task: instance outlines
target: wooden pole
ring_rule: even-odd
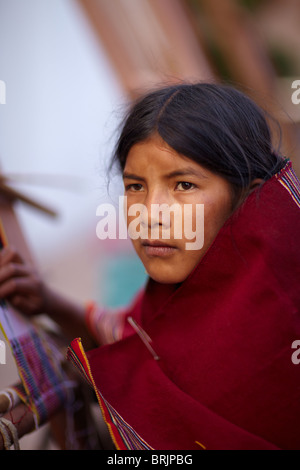
[[[52,217],[56,217],[57,213],[53,210],[49,208],[19,191],[15,189],[8,185],[3,177],[0,177],[0,194],[5,198],[12,203],[17,202],[15,201],[20,201]]]
[[[278,121],[282,130],[282,152],[293,160],[295,171],[300,175],[300,151],[296,133],[292,123],[287,123],[286,114],[277,98],[276,74],[271,64],[263,42],[260,38],[257,30],[246,11],[233,0],[198,0],[201,5],[212,32],[215,42],[222,53],[235,83],[240,85],[247,94]],[[268,120],[274,136],[278,132],[278,128],[272,121]]]
[[[166,0],[162,1],[150,0],[132,0],[128,1],[116,0],[112,2],[105,0],[77,0],[87,16],[101,44],[105,49],[120,81],[126,92],[133,97],[147,89],[152,88],[165,82],[175,82],[179,80],[209,80],[213,79],[212,73],[191,25],[185,9],[179,0]]]

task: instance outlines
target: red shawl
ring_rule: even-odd
[[[69,357],[76,362],[95,388],[103,413],[117,449],[193,450],[200,449],[300,449],[300,366],[292,362],[292,343],[300,338],[300,216],[300,186],[289,161],[283,170],[250,195],[238,211],[226,222],[203,259],[186,280],[179,286],[160,285],[151,279],[130,314],[142,328],[142,337],[128,324],[122,340],[106,345],[85,354],[79,339],[74,340],[69,350]],[[155,359],[143,341],[148,335],[152,339],[151,346],[160,359]]]

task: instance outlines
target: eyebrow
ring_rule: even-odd
[[[187,167],[187,168],[180,170],[176,170],[168,174],[167,177],[170,178],[180,176],[194,176],[202,178],[208,178],[202,172],[198,171],[191,167]]]
[[[132,173],[123,172],[123,179],[131,179],[139,181],[145,181],[145,179],[144,178],[139,176]]]
[[[208,178],[203,173],[196,171],[193,168],[189,167],[188,168],[174,171],[165,175],[166,178],[169,179],[176,177],[183,176],[194,176],[202,178]],[[142,177],[132,173],[123,172],[123,179],[131,179],[139,181],[145,181],[145,178]]]

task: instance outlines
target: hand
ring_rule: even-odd
[[[85,322],[85,306],[76,304],[66,299],[56,292],[52,291],[43,281],[35,269],[24,262],[19,254],[8,246],[0,251],[0,299],[4,299],[8,301],[10,305],[20,312],[28,317],[44,313],[60,326],[66,337],[71,340],[78,336],[80,336],[84,342],[86,348],[91,349],[96,346]]]
[[[0,298],[8,301],[15,309],[28,316],[36,315],[43,312],[46,306],[46,289],[41,279],[36,271],[30,266],[24,263],[20,255],[12,248],[8,246],[0,250]]]

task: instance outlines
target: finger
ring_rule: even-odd
[[[7,282],[3,283],[0,287],[0,298],[3,299],[8,298],[11,296],[19,294],[30,294],[34,295],[36,292],[35,286],[33,284],[32,280],[27,278],[20,278],[16,277],[16,278],[9,279]]]
[[[25,314],[29,314],[34,315],[39,306],[40,306],[37,298],[32,296],[26,296],[18,295],[13,297],[13,298],[9,303],[16,309],[21,312]]]
[[[23,263],[23,260],[18,251],[12,246],[8,245],[9,246],[6,246],[0,250],[0,265],[4,265],[10,263],[10,262]]]
[[[13,277],[26,277],[30,276],[31,272],[29,270],[25,265],[13,263],[9,263],[0,268],[0,284],[1,284]]]

